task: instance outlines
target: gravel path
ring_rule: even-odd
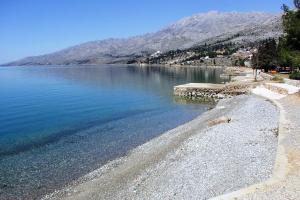
[[[278,148],[280,149],[276,163],[278,169],[274,171],[272,178],[266,182],[246,188],[242,190],[222,196],[216,198],[216,200],[227,200],[231,199],[242,200],[267,200],[271,199],[278,200],[284,199],[295,200],[300,200],[300,128],[300,93],[297,94],[291,95],[277,101],[281,108],[281,117],[279,139],[280,139]]]
[[[89,175],[77,185],[66,189],[46,198],[47,199],[171,199],[206,199],[230,192],[266,180],[271,176],[277,148],[277,133],[279,110],[271,103],[261,98],[250,96],[241,96],[228,100],[224,100],[219,103],[216,108],[185,125],[177,128],[139,147],[127,157],[108,165],[102,169]]]

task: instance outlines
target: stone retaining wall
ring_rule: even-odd
[[[259,72],[261,73],[259,74],[264,80],[268,80],[269,81],[273,79],[275,77],[273,76],[263,72]]]
[[[284,81],[286,84],[292,85],[296,87],[300,87],[300,81],[298,80],[293,80],[285,78]]]
[[[222,99],[226,97],[222,92],[224,91],[224,88],[218,89],[220,88],[176,88],[175,86],[174,90],[174,94],[175,96],[186,97],[190,97],[207,98],[218,99]]]
[[[284,95],[288,95],[288,90],[284,88],[276,86],[277,85],[267,84],[269,83],[265,83],[263,84],[265,88],[271,91]]]
[[[174,87],[174,94],[175,96],[186,97],[194,97],[204,99],[211,99],[218,100],[234,96],[245,94],[247,94],[252,86],[248,84],[227,84],[220,88],[213,88],[209,87],[205,88],[189,87]]]

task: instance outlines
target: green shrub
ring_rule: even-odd
[[[278,75],[275,75],[273,79],[271,80],[274,81],[281,83],[284,83],[284,79]]]
[[[300,72],[296,72],[292,73],[289,77],[290,79],[299,80],[300,80]]]

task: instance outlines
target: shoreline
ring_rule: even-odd
[[[90,67],[101,66],[126,66],[145,67],[155,67],[180,68],[184,68],[188,67],[193,68],[219,68],[236,67],[234,66],[228,66],[210,65],[175,65],[157,64],[142,64],[144,65],[136,64],[67,64],[69,65],[61,64],[50,64],[48,65],[0,65],[0,67],[62,67],[66,66],[69,67],[73,66],[84,67],[92,66]]]
[[[70,190],[79,185],[93,180],[100,177],[105,174],[110,172],[114,170],[118,167],[126,162],[128,158],[132,158],[138,156],[135,154],[140,154],[140,149],[149,150],[155,148],[159,148],[157,152],[162,149],[168,149],[168,152],[165,151],[161,152],[165,154],[170,151],[168,147],[164,146],[167,142],[173,150],[176,146],[178,147],[180,143],[184,142],[181,140],[189,137],[191,133],[187,135],[181,135],[182,131],[192,129],[191,127],[195,128],[195,126],[198,122],[199,119],[203,121],[207,120],[210,118],[208,113],[213,111],[210,110],[203,113],[194,119],[188,122],[166,132],[157,137],[152,139],[145,143],[129,151],[126,156],[121,157],[110,161],[106,164],[99,168],[89,173],[75,181],[74,181],[65,187],[52,193],[46,195],[42,198],[43,200],[54,199],[59,199],[65,195],[69,195]],[[205,126],[201,127],[205,129]],[[180,138],[178,137],[180,134]]]
[[[228,115],[233,115],[236,111],[246,106],[242,104],[249,101],[257,101],[266,102],[258,97],[252,96],[243,96],[237,97],[227,100],[223,100],[213,109],[204,113],[193,120],[187,123],[165,133],[136,148],[129,152],[127,156],[121,158],[110,162],[99,169],[92,172],[67,186],[63,189],[47,195],[43,199],[114,199],[126,195],[130,198],[138,199],[146,193],[148,198],[153,188],[153,183],[163,175],[157,175],[165,169],[177,164],[185,166],[184,162],[180,163],[176,157],[186,154],[182,157],[189,157],[190,152],[185,152],[181,149],[192,137],[202,137],[206,135],[212,123],[216,123],[213,127],[223,126],[228,127],[232,123],[217,122],[213,121]],[[272,144],[272,155],[266,166],[265,172],[261,176],[254,180],[250,178],[246,183],[242,183],[237,187],[232,187],[231,190],[226,192],[234,191],[249,185],[268,179],[271,174],[275,157],[277,138],[272,138],[274,144]],[[161,196],[157,198],[175,197],[171,194],[161,194],[166,196]],[[223,194],[222,192],[213,192],[214,195],[208,195],[212,197]],[[169,188],[164,191],[172,191],[175,188]],[[168,181],[166,178],[162,181]],[[199,158],[193,157],[197,160]]]

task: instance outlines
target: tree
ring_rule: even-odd
[[[268,39],[266,40],[261,42],[258,48],[258,51],[255,55],[254,53],[253,62],[257,69],[258,68],[264,69],[266,72],[270,70],[271,67],[277,63],[277,45],[275,39]]]
[[[210,51],[207,53],[207,57],[208,56],[211,58],[215,58],[217,56],[216,52],[212,51]]]
[[[291,10],[285,5],[283,5],[283,7],[284,13],[282,18],[283,22],[284,32],[285,33],[283,37],[279,39],[278,50],[278,60],[281,65],[283,65],[291,67],[293,72],[294,67],[299,67],[300,65],[300,9],[299,11],[300,5],[300,0],[294,0],[294,4],[296,8],[296,10],[295,11]]]
[[[281,8],[284,12],[285,13],[289,12],[290,9],[289,8],[286,4],[283,4]]]
[[[245,60],[243,59],[239,59],[239,66],[240,66],[244,67],[245,65]]]
[[[288,66],[292,66],[292,61],[289,50],[286,47],[286,40],[285,42],[284,38],[280,38],[279,40],[278,49],[278,63],[279,65],[284,67]]]
[[[300,9],[300,0],[294,0],[294,4],[297,9]]]

